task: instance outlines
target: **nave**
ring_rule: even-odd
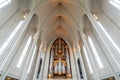
[[[120,30],[120,0],[0,0],[0,80],[120,80],[120,36],[119,38]]]

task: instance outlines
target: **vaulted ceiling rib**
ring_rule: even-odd
[[[72,41],[77,37],[75,36],[79,26],[80,16],[82,15],[83,11],[83,10],[79,8],[72,4],[70,3],[76,3],[76,0],[75,1],[73,0],[49,0],[48,2],[48,0],[44,2],[48,3],[44,5],[45,6],[39,7],[37,8],[36,13],[39,15],[41,23],[40,27],[42,28],[40,28],[43,32],[44,36],[44,40],[49,43],[51,41],[56,37],[58,36],[62,36],[66,38],[66,39],[70,41],[71,45],[72,43]]]

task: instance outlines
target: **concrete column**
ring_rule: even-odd
[[[41,56],[41,52],[42,46],[41,44],[39,50],[37,60],[35,67],[34,75],[33,76],[33,80],[37,80],[38,69],[40,65],[41,66],[39,63],[40,63]]]
[[[83,74],[84,80],[88,80],[87,77],[85,66],[84,62],[83,61],[82,53],[80,51],[79,54],[81,65]]]
[[[26,62],[25,67],[24,67],[22,75],[21,80],[26,80],[28,74],[27,71],[30,64],[30,61],[34,50],[36,45],[37,45],[37,40],[39,39],[35,38],[34,39],[34,40],[32,44],[32,46],[29,53],[28,58]],[[35,53],[35,55],[36,55],[36,54]]]
[[[93,80],[101,80],[98,74],[97,69],[95,65],[95,63],[91,54],[91,51],[89,49],[88,44],[86,40],[86,39],[83,40],[84,44],[84,45],[87,51],[88,57],[89,55],[89,60],[90,60],[93,72],[94,77],[95,79]]]
[[[42,71],[41,75],[40,80],[46,80],[48,75],[48,71],[49,63],[50,49],[48,49],[47,52],[44,53],[43,58]]]
[[[79,70],[77,60],[78,57],[77,52],[75,46],[74,44],[73,51],[74,55],[73,53],[74,57],[74,60],[76,72],[76,79],[79,80],[80,80]]]
[[[77,73],[77,71],[78,71],[76,67],[77,67],[76,61],[75,58],[75,54],[71,48],[69,48],[70,52],[70,59],[71,65],[72,75],[72,79],[75,80],[79,80]]]
[[[101,18],[99,19],[99,23],[100,23],[102,24],[98,24],[98,23],[93,17],[91,14],[92,13],[87,12],[89,13],[87,13],[88,17],[93,25],[93,27],[95,31],[96,33],[97,31],[97,33],[99,37],[100,38],[97,37],[100,43],[100,45],[101,45],[104,52],[104,54],[108,62],[108,63],[111,67],[110,71],[112,71],[112,74],[116,77],[114,78],[118,79],[118,76],[116,74],[119,70],[120,72],[120,66],[119,68],[120,64],[119,65],[120,61],[120,56],[119,58],[120,55],[118,51],[117,50],[114,45],[117,43],[118,43],[117,46],[119,47],[118,39],[119,41],[119,39],[116,38],[116,35],[119,34],[118,28],[117,30],[115,26],[114,28],[114,25],[111,23],[108,24],[106,21],[110,22],[108,21],[110,20],[106,19],[106,16],[102,15],[102,12],[101,14]],[[99,27],[102,27],[106,30],[104,30]],[[111,31],[112,29],[112,33],[111,35]],[[111,40],[112,41],[114,42],[112,42],[111,44]],[[109,27],[106,26],[110,25],[109,26]],[[105,32],[106,31],[108,32]],[[114,41],[113,40],[116,40]]]
[[[15,56],[15,53],[20,44],[23,39],[25,34],[26,34],[28,27],[29,26],[27,26],[31,18],[32,17],[27,17],[29,18],[25,19],[23,25],[20,26],[24,26],[23,27],[19,33],[19,36],[17,33],[16,35],[13,39],[9,44],[9,46],[7,46],[7,47],[3,53],[4,54],[3,58],[1,55],[0,57],[4,59],[0,60],[0,65],[1,63],[0,70],[2,71],[7,69],[7,67],[11,62],[9,61],[13,60],[13,56]],[[9,54],[8,55],[8,53],[9,53]],[[3,70],[3,68],[4,68],[4,69]]]

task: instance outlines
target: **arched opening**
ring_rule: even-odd
[[[60,37],[56,39],[51,47],[50,54],[49,62],[48,77],[49,79],[53,78],[51,79],[71,79],[72,77],[71,67],[70,62],[70,57],[69,48],[65,41],[61,38]]]

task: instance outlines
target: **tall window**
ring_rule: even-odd
[[[30,65],[29,65],[27,73],[29,73],[31,68],[32,64],[36,51],[36,46],[35,46],[32,56],[31,60],[30,61]]]
[[[38,80],[39,76],[41,69],[42,63],[42,59],[40,59],[39,68],[38,67],[37,78]]]
[[[100,58],[96,49],[90,36],[88,36],[88,40],[92,50],[94,55],[96,59],[100,69],[104,67],[102,62]]]
[[[88,65],[91,75],[93,72],[90,62],[89,58],[88,57],[87,51],[86,50],[84,46],[83,48],[85,55]]]
[[[111,37],[104,28],[102,24],[99,22],[97,22],[99,26],[105,34],[110,41],[111,43],[120,54],[120,49],[116,43],[115,43]]]
[[[10,0],[0,0],[0,8],[3,8],[4,7],[12,1]]]
[[[120,0],[110,0],[110,4],[111,4],[115,7],[119,9],[120,9]]]
[[[80,59],[77,60],[79,71],[81,80],[82,79],[84,79],[83,76],[82,70],[81,66]]]
[[[6,41],[4,43],[0,48],[0,56],[2,54],[7,47],[14,37],[18,31],[21,27],[23,23],[23,21],[21,21],[18,25],[13,31]]]
[[[28,40],[24,49],[22,53],[16,66],[16,67],[20,68],[22,64],[26,54],[29,48],[30,44],[32,40],[32,36],[29,36]]]

